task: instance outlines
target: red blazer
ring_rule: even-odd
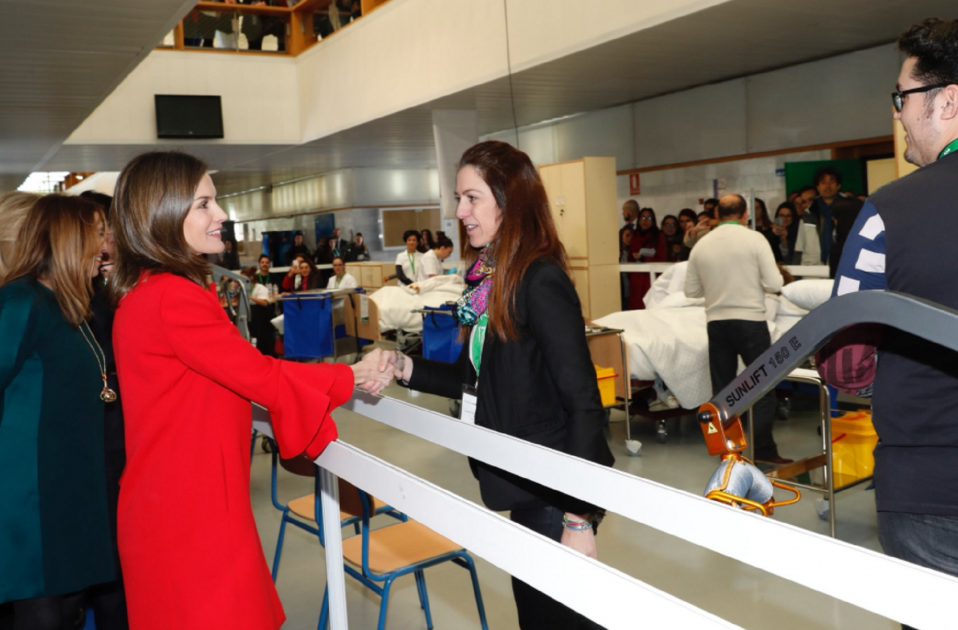
[[[349,366],[332,364],[300,364],[264,357],[233,328],[215,297],[203,288],[184,278],[164,273],[146,277],[118,304],[113,332],[125,423],[127,461],[121,482],[118,516],[118,539],[131,627],[140,630],[276,629],[285,619],[258,537],[250,501],[251,399],[269,408],[280,449],[286,458],[304,453],[314,459],[337,434],[330,412],[351,397],[354,379]]]

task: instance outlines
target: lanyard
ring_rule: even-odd
[[[407,254],[412,270],[413,275],[415,280],[416,269],[415,268],[415,258],[414,254],[408,252],[408,250],[407,249]]]
[[[334,289],[338,289],[343,276],[336,276],[335,278]]]
[[[268,275],[264,276],[261,274],[257,273],[257,281],[261,284],[265,286],[267,286],[269,282],[269,277]]]
[[[954,140],[945,147],[940,154],[938,160],[954,152],[958,151],[958,139]]]
[[[483,313],[474,327],[472,333],[470,343],[470,357],[478,377],[480,370],[481,359],[488,322],[488,317],[487,313]]]
[[[728,221],[721,222],[717,225],[719,226],[729,224],[734,224],[741,225],[740,221],[732,220],[733,221]]]

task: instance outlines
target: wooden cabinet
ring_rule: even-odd
[[[593,319],[621,310],[618,262],[618,218],[615,159],[610,157],[587,157],[576,161],[540,166],[540,175],[549,198],[550,208],[559,236],[570,258],[574,279],[586,318]]]

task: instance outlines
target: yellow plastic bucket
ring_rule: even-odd
[[[863,410],[847,413],[840,417],[831,419],[832,447],[832,457],[834,480],[834,486],[838,488],[873,474],[874,464],[873,452],[877,444],[878,438],[873,425],[870,411]]]
[[[615,385],[615,378],[619,376],[615,372],[614,368],[603,368],[597,365],[594,365],[597,375],[598,384],[602,405],[606,407],[616,404]]]

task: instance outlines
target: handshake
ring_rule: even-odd
[[[379,347],[365,355],[361,361],[351,366],[354,376],[354,386],[368,393],[377,395],[396,378],[408,381],[412,374],[412,360],[398,351],[383,351]]]

